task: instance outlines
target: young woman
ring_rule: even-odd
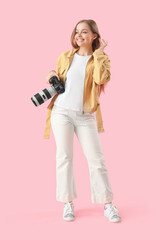
[[[103,52],[104,48],[108,45],[105,40],[101,41],[97,25],[94,20],[88,20],[82,20],[77,23],[72,33],[71,38],[72,50],[63,52],[59,57],[56,64],[56,71],[52,70],[47,76],[47,83],[49,83],[49,79],[55,75],[65,83],[65,93],[54,96],[48,107],[47,121],[45,133],[45,138],[48,138],[50,125],[51,124],[54,135],[57,148],[56,157],[56,167],[57,193],[56,195],[57,201],[61,201],[65,203],[63,211],[63,219],[68,221],[75,220],[73,199],[77,197],[73,169],[73,141],[74,131],[79,141],[88,162],[90,177],[92,200],[93,203],[104,203],[104,215],[112,222],[117,222],[121,221],[117,207],[112,204],[113,194],[109,181],[108,172],[106,168],[101,145],[98,133],[104,131],[98,98],[101,92],[104,88],[106,84],[110,79],[110,61],[108,55]],[[96,113],[97,124],[96,126],[95,114]]]

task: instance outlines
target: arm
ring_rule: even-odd
[[[102,49],[96,49],[93,54],[94,58],[94,67],[93,78],[95,82],[99,85],[103,84],[109,81],[110,79],[111,74],[110,69],[110,60],[108,56],[108,55],[105,54]]]

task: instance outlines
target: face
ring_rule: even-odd
[[[76,42],[78,46],[92,46],[93,39],[94,40],[97,36],[97,34],[93,34],[88,25],[89,24],[83,23],[79,23],[76,28],[75,38],[75,42]]]

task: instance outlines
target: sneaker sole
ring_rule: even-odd
[[[68,219],[62,218],[66,221],[74,221],[75,219],[76,218],[72,219]]]
[[[113,223],[120,222],[121,222],[121,219],[116,219],[118,220],[110,220],[110,222],[115,222]]]
[[[110,223],[111,222],[117,223],[115,222],[121,222],[121,218],[115,219],[112,220],[107,217],[109,216],[106,216],[105,214],[103,215],[109,219]]]

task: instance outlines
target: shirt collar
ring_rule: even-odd
[[[79,50],[79,47],[76,48],[73,48],[70,52],[69,50],[68,54],[65,56],[69,58],[73,55],[75,55],[73,54]]]
[[[75,52],[77,52],[78,51],[80,47],[76,47],[78,48],[74,48],[66,54],[66,57],[69,58],[73,56]],[[93,57],[93,54],[92,55]]]

